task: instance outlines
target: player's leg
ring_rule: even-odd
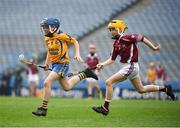
[[[47,111],[48,107],[48,101],[51,95],[51,86],[55,80],[56,80],[60,77],[59,76],[56,72],[52,71],[45,80],[44,83],[43,94],[43,98],[42,105],[36,110],[32,112],[34,115],[39,116],[46,116]]]
[[[100,88],[100,86],[99,86],[97,81],[93,81],[93,85],[95,88],[98,94],[98,98],[101,99],[102,99],[102,92]]]
[[[153,85],[149,85],[143,86],[141,79],[139,76],[139,75],[134,78],[135,79],[130,80],[134,86],[138,91],[140,93],[152,92],[159,91],[164,92],[169,96],[170,96],[172,100],[175,100],[175,97],[172,91],[171,86],[163,86]]]
[[[149,85],[143,86],[141,79],[139,76],[136,76],[134,79],[130,80],[133,85],[137,90],[139,93],[151,92],[158,91],[159,90],[159,86],[153,85]]]
[[[59,79],[59,75],[55,72],[52,71],[45,80],[44,82],[43,95],[43,99],[47,101],[48,101],[50,96],[51,96],[51,86],[55,80]]]
[[[34,92],[34,86],[32,81],[30,81],[29,84],[29,93],[32,98],[34,95],[33,90]]]
[[[86,80],[88,83],[88,89],[87,87],[88,91],[88,98],[92,98],[92,93],[94,86],[98,94],[98,98],[102,98],[102,93],[99,87],[98,83],[95,79],[91,78],[87,78]]]
[[[123,75],[118,72],[119,73],[117,73],[113,75],[109,78],[106,80],[106,92],[105,101],[104,108],[105,106],[106,108],[107,109],[108,109],[108,105],[107,108],[106,105],[106,100],[109,101],[111,101],[113,94],[113,84],[119,82],[126,80],[127,78]]]
[[[113,84],[119,82],[126,80],[126,78],[123,74],[122,76],[119,72],[113,75],[109,78],[106,80],[106,95],[104,104],[101,106],[91,108],[98,113],[100,113],[104,115],[107,115],[109,111],[109,105],[112,98],[113,92]]]
[[[88,98],[91,99],[92,97],[93,84],[91,81],[88,81]]]
[[[74,87],[80,80],[78,76],[73,76],[73,79],[70,78],[70,79],[67,77],[60,78],[59,80],[58,80],[63,89],[63,90],[68,91]]]
[[[34,80],[35,88],[34,93],[35,91],[35,96],[37,96],[37,92],[39,85],[39,75],[37,74],[35,75],[34,76]]]
[[[149,85],[143,86],[141,79],[139,75],[139,67],[138,63],[132,63],[131,65],[133,66],[133,70],[132,71],[128,76],[128,78],[134,86],[138,91],[140,93],[150,92],[159,91],[166,92],[166,94],[170,96],[172,99],[173,100],[175,99],[174,95],[172,91],[171,86],[163,86],[153,85]]]
[[[103,96],[102,92],[98,83],[99,82],[93,79],[94,83],[93,86],[94,84],[95,89],[96,89],[98,94],[98,98],[101,99],[103,98]],[[99,76],[99,70],[96,70],[94,71],[97,76]]]
[[[34,85],[35,87],[34,82],[34,78],[33,74],[28,74],[28,81],[29,89],[29,93],[31,97],[34,97]]]

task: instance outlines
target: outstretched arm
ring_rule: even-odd
[[[155,51],[159,51],[161,47],[159,43],[156,47],[149,39],[148,41],[148,39],[144,37],[143,42],[150,48]]]
[[[78,61],[83,61],[80,55],[80,54],[79,50],[80,52],[79,45],[78,41],[75,41],[74,44],[75,50],[75,54],[74,58]]]
[[[118,54],[118,52],[114,50],[114,47],[112,50],[112,54],[110,58],[105,61],[101,63],[97,64],[97,66],[96,66],[98,70],[102,69],[102,68],[111,64],[114,63],[115,60]]]
[[[102,68],[111,64],[114,63],[114,60],[111,59],[111,56],[110,58],[103,62],[96,65],[98,66],[95,66],[99,69],[103,69]]]

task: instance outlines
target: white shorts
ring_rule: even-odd
[[[137,63],[121,63],[122,68],[119,70],[119,73],[124,76],[125,76],[129,79],[131,80],[138,76],[139,74],[139,64]]]
[[[33,82],[37,85],[39,85],[39,75],[37,74],[29,74],[28,77],[28,83],[31,84],[29,83]]]

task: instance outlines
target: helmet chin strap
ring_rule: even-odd
[[[120,32],[118,28],[118,33],[120,37],[119,36],[119,41],[124,34],[124,32],[122,31]]]
[[[60,25],[59,28],[58,27],[57,32],[61,31],[60,30]]]
[[[49,29],[50,33],[54,34],[53,33],[58,29],[56,28],[53,30],[51,26],[52,25],[49,25]]]

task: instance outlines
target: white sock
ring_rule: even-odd
[[[158,92],[160,89],[160,87],[158,85],[157,88]]]
[[[105,99],[105,101],[110,103],[111,101],[112,100]]]

